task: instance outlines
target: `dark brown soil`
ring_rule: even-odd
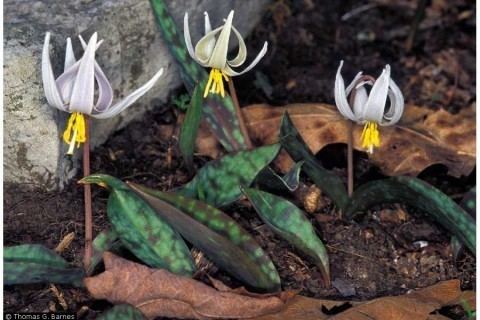
[[[376,76],[388,62],[392,67],[392,76],[402,89],[408,102],[431,108],[445,107],[454,112],[475,104],[475,8],[470,0],[432,1],[411,52],[407,54],[404,45],[414,13],[409,1],[277,1],[271,6],[247,43],[253,55],[265,39],[270,42],[270,52],[256,71],[235,80],[242,104],[264,102],[279,105],[295,102],[333,102],[333,81],[340,59],[345,59],[344,74],[349,78],[359,69]],[[246,202],[240,201],[225,210],[255,236],[259,244],[269,252],[281,276],[284,289],[300,289],[302,294],[314,297],[363,300],[381,296],[401,294],[411,289],[425,287],[442,280],[459,278],[464,289],[475,289],[475,258],[469,253],[462,254],[456,263],[452,258],[449,235],[434,221],[410,208],[395,206],[379,207],[353,222],[341,220],[327,198],[322,198],[322,205],[310,217],[328,248],[331,261],[333,288],[323,289],[319,270],[306,258],[270,231]],[[167,191],[186,182],[189,178],[176,149],[175,140],[166,141],[159,139],[162,124],[174,123],[176,119],[173,103],[168,103],[158,107],[140,122],[133,123],[115,135],[105,145],[92,152],[92,171],[105,173]],[[4,197],[4,244],[41,243],[53,249],[68,232],[75,232],[75,240],[62,256],[73,263],[81,265],[83,246],[83,188],[74,182],[61,192],[43,192],[26,185],[6,185]],[[34,311],[63,310],[47,284],[5,287],[4,305],[5,311]],[[423,171],[421,177],[444,191],[458,201],[475,182],[474,173],[461,179],[449,177],[442,166],[436,166]],[[110,305],[105,302],[91,300],[85,291],[65,286],[58,286],[65,296],[69,311],[78,312],[84,305],[90,309],[84,319],[90,319]],[[325,148],[318,156],[326,165],[345,178],[344,145]],[[106,192],[93,187],[95,235],[110,225],[106,218]],[[360,160],[356,169],[362,182],[380,177],[379,171]],[[223,272],[211,266],[206,272],[234,286],[240,284]],[[342,16],[372,2],[371,8],[342,21]],[[207,159],[196,158],[199,168]]]

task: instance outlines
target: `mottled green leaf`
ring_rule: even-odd
[[[130,187],[155,209],[158,214],[169,223],[186,239],[203,252],[222,269],[253,287],[270,291],[276,291],[280,289],[280,280],[277,272],[269,257],[249,234],[231,218],[219,210],[200,201],[194,200],[178,194],[157,191],[129,182]]]
[[[264,168],[257,176],[255,179],[255,183],[259,186],[260,189],[267,190],[274,192],[292,192],[296,190],[300,184],[300,174],[302,166],[304,162],[300,161],[295,164],[283,177],[279,176],[272,168],[268,167]]]
[[[441,224],[446,229],[453,233],[475,255],[475,222],[471,216],[445,194],[422,180],[412,177],[400,176],[382,180],[373,181],[361,186],[354,192],[345,212],[347,218],[351,218],[356,212],[363,212],[375,205],[387,203],[403,203],[424,211]]]
[[[107,211],[108,217],[115,231],[121,239],[123,245],[144,262],[152,267],[166,269],[173,273],[187,276],[191,276],[195,270],[194,264],[188,248],[183,240],[177,232],[166,222],[161,217],[157,215],[149,205],[133,192],[121,181],[111,176],[102,174],[95,174],[84,178],[79,182],[86,183],[95,183],[110,190],[110,195],[108,200]]]
[[[303,211],[290,202],[282,198],[266,192],[257,189],[245,188],[243,191],[262,219],[273,231],[286,240],[299,250],[313,259],[315,263],[322,273],[326,286],[330,286],[330,279],[329,258],[325,247],[322,241],[318,237],[312,224],[306,217]]]
[[[186,48],[183,35],[179,30],[175,22],[172,18],[164,1],[162,0],[150,0],[154,15],[169,49],[171,53],[180,67],[182,78],[187,89],[191,93],[197,84],[207,81],[208,77],[206,70],[195,62],[189,55]],[[203,100],[203,112],[207,121],[211,128],[212,132],[222,145],[228,152],[232,152],[248,148],[241,133],[239,124],[233,102],[227,92],[224,98],[218,95],[209,94],[207,98]]]
[[[94,270],[102,260],[103,253],[106,251],[116,252],[122,245],[121,241],[117,233],[112,229],[107,229],[98,234],[95,238],[92,243],[93,252],[87,272],[88,275],[92,274]]]
[[[460,205],[466,212],[470,214],[470,216],[474,219],[476,219],[476,186],[474,186],[465,194],[460,203]]]
[[[259,172],[264,168],[275,158],[278,153],[280,148],[278,143],[273,145],[265,146],[248,151],[241,151],[234,154],[228,155],[218,160],[212,161],[208,163],[198,171],[196,176],[189,183],[179,190],[179,193],[191,198],[196,198],[216,207],[223,206],[231,203],[239,198],[241,194],[239,186],[249,186],[253,181]]]
[[[343,210],[348,202],[348,197],[345,186],[340,178],[331,172],[322,167],[322,166],[311,152],[289,117],[288,113],[285,114],[282,120],[279,139],[281,144],[292,158],[296,162],[304,160],[303,170],[323,192],[328,195],[339,208]]]
[[[193,172],[193,157],[195,145],[195,142],[202,115],[202,110],[203,98],[202,94],[203,90],[203,86],[197,85],[193,93],[190,105],[187,111],[180,131],[179,138],[179,147],[185,161],[185,163],[190,172]]]
[[[121,304],[115,306],[102,314],[95,319],[100,320],[142,320],[146,319],[140,311],[136,308],[130,305],[126,304]]]
[[[40,283],[59,283],[80,285],[84,275],[83,269],[72,267],[62,258],[53,251],[41,245],[35,244],[25,244],[11,247],[4,247],[4,284],[8,285],[17,284]]]

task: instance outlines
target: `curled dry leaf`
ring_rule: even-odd
[[[114,304],[129,304],[139,309],[147,318],[166,317],[204,319],[239,319],[256,317],[276,312],[283,308],[288,300],[293,297],[294,292],[284,292],[277,294],[258,295],[242,294],[234,291],[230,292],[220,291],[192,279],[175,275],[163,269],[153,269],[124,259],[106,251],[104,255],[105,271],[97,276],[84,279],[85,285],[93,297],[97,299],[105,299]]]
[[[399,125],[392,127],[381,127],[381,145],[371,156],[372,162],[382,169],[386,175],[416,175],[426,168],[434,164],[444,164],[449,170],[449,174],[456,177],[470,174],[475,164],[475,111],[467,107],[457,114],[451,114],[442,109],[436,111],[412,105],[408,105]],[[313,153],[316,153],[329,144],[338,143],[346,143],[347,139],[346,123],[333,106],[325,104],[293,104],[282,107],[274,107],[264,104],[257,104],[242,109],[250,136],[256,145],[271,144],[277,142],[280,122],[284,112],[288,110],[290,117]],[[214,137],[206,131],[204,126],[200,128],[196,143],[198,153],[215,157],[219,156],[220,148]],[[277,164],[285,173],[293,164],[287,154],[281,153]],[[355,149],[362,151],[360,140],[362,126],[355,125],[354,144]],[[169,132],[166,127],[163,131]]]
[[[286,307],[277,313],[256,318],[254,320],[277,320],[286,319],[309,320],[321,320],[325,319],[334,320],[354,320],[389,319],[419,320],[434,319],[441,319],[429,314],[445,306],[456,305],[464,303],[468,303],[472,310],[475,310],[474,299],[475,294],[470,291],[461,292],[459,280],[450,280],[400,296],[384,297],[365,302],[354,302],[314,299],[301,296],[297,296],[289,301]]]

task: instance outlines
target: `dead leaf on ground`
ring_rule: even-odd
[[[449,280],[424,289],[417,290],[412,293],[399,296],[387,297],[375,299],[367,302],[355,302],[314,299],[301,296],[297,296],[287,303],[287,306],[279,312],[269,315],[256,318],[254,320],[279,320],[283,319],[312,320],[316,319],[321,320],[325,319],[338,320],[361,320],[382,319],[413,320],[442,319],[440,315],[429,314],[445,306],[461,304],[460,300],[466,298],[469,302],[472,310],[476,310],[473,302],[475,294],[470,291],[462,292],[460,289],[460,280]],[[334,308],[341,309],[348,309],[342,312],[335,312]]]
[[[233,318],[237,319],[250,318],[276,312],[285,306],[285,303],[296,294],[292,292],[284,292],[264,295],[219,291],[200,282],[189,278],[175,275],[165,270],[149,268],[143,265],[126,260],[106,251],[104,255],[105,271],[97,276],[85,279],[85,285],[93,297],[97,299],[105,299],[115,304],[131,304],[140,310],[144,315],[150,319],[157,317],[191,318],[198,319],[222,319]],[[226,291],[226,286],[221,288]]]

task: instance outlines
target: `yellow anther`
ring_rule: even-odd
[[[375,147],[379,147],[380,145],[380,135],[378,129],[378,124],[374,122],[368,121],[365,125],[361,136],[362,146],[362,148],[365,148],[369,153],[373,153],[373,148]]]
[[[204,98],[206,98],[207,97],[209,92],[215,94],[219,94],[223,97],[225,96],[225,92],[224,88],[223,79],[228,82],[229,81],[228,77],[222,70],[213,68],[214,69],[211,69],[208,81],[204,91]]]
[[[69,148],[66,155],[72,155],[75,147],[75,143],[77,143],[77,148],[79,148],[81,143],[84,143],[86,140],[86,132],[85,119],[82,113],[75,112],[70,115],[67,126],[63,134],[63,139],[66,144],[69,144]]]

